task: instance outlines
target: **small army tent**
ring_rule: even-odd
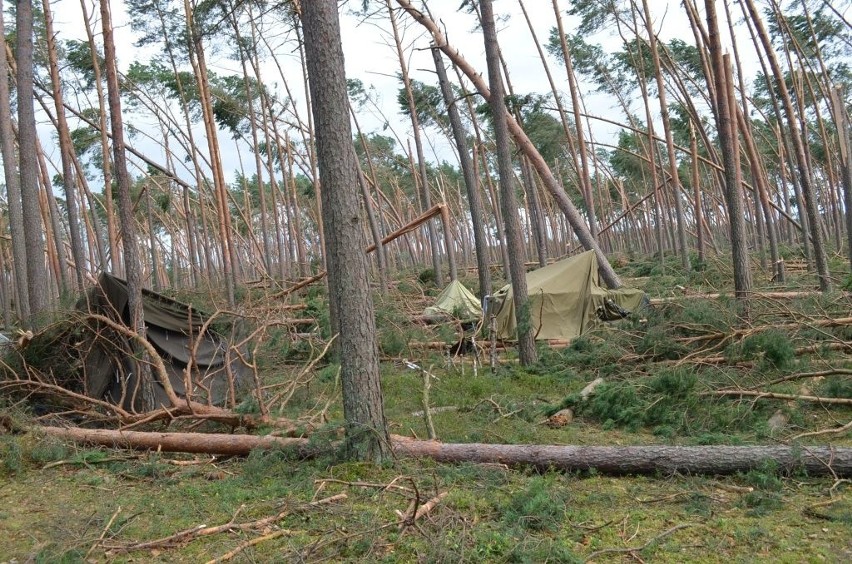
[[[458,280],[453,280],[437,297],[435,303],[424,310],[423,317],[428,321],[436,322],[449,318],[454,318],[464,322],[482,319],[482,309],[479,299]]]
[[[200,403],[223,405],[233,400],[247,378],[247,368],[239,356],[230,349],[227,339],[210,327],[201,335],[201,331],[208,317],[192,307],[151,291],[143,290],[143,308],[147,338],[163,359],[172,387],[179,396],[186,397],[185,368],[191,363],[193,368],[190,375],[192,399]],[[159,381],[154,384],[154,406],[145,406],[138,388],[138,378],[132,358],[132,348],[126,338],[93,322],[79,346],[85,353],[83,359],[85,393],[91,397],[106,400],[125,408],[140,411],[146,408],[171,405]],[[78,302],[77,309],[104,316],[127,325],[129,321],[128,287],[126,282],[104,272],[94,287]]]
[[[541,268],[527,274],[528,295],[532,326],[536,339],[570,339],[582,335],[601,322],[620,318],[640,307],[647,299],[641,290],[625,288],[610,290],[600,285],[596,255],[592,250]],[[492,299],[492,311],[496,311],[496,337],[511,340],[516,338],[516,321],[511,286],[507,285],[495,293]]]

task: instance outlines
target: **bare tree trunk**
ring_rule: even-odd
[[[795,113],[784,78],[761,18],[752,0],[744,0],[744,5],[748,10],[769,62],[781,99],[785,112],[793,146],[799,180],[801,184],[805,208],[807,214],[820,287],[823,292],[828,292],[832,288],[823,236],[820,226],[816,199],[815,188],[808,164],[801,133],[798,127]]]
[[[337,0],[314,0],[303,5],[304,42],[316,133],[318,161],[323,184],[322,199],[329,285],[329,305],[333,331],[337,334],[336,350],[341,363],[344,415],[347,422],[347,444],[351,457],[380,462],[390,454],[390,445],[383,405],[373,305],[368,278],[368,260],[363,251],[364,243],[358,193],[356,188],[358,169],[352,139]]]
[[[89,45],[92,56],[92,67],[95,79],[94,81],[98,100],[99,116],[99,126],[102,160],[102,170],[104,186],[105,216],[109,248],[110,264],[114,272],[122,274],[122,262],[116,227],[116,216],[113,199],[112,180],[112,165],[110,157],[107,120],[107,111],[101,76],[101,71],[98,51],[90,21],[88,0],[80,0],[82,13]],[[102,267],[107,268],[106,264]]]
[[[49,307],[48,281],[45,268],[44,255],[45,250],[42,229],[43,224],[39,212],[39,200],[38,143],[34,110],[33,69],[33,12],[31,0],[17,0],[17,24],[16,28],[17,40],[17,94],[18,108],[20,184],[24,234],[27,257],[26,265],[30,315],[29,323],[36,326],[42,321],[41,316]]]
[[[5,39],[5,31],[3,17],[5,9],[2,0],[0,0],[0,47],[2,51],[0,55],[0,149],[4,166],[4,176],[6,184],[12,250],[14,263],[13,270],[15,280],[16,304],[20,319],[27,323],[30,318],[30,314],[27,275],[27,253],[22,205],[20,177],[17,166],[18,160],[15,149],[15,135],[12,121],[11,102],[8,77],[10,76]]]
[[[525,255],[518,215],[518,210],[513,179],[510,141],[504,97],[504,91],[500,66],[498,42],[492,4],[491,0],[481,0],[480,5],[491,96],[489,101],[491,107],[494,131],[496,140],[501,199],[506,241],[510,259],[509,267],[516,318],[519,355],[521,364],[527,366],[537,361],[537,354],[528,301],[525,266]]]
[[[68,219],[68,226],[75,272],[75,288],[78,293],[83,292],[85,259],[83,252],[83,244],[80,230],[75,177],[74,162],[75,156],[64,109],[62,87],[59,74],[51,8],[48,0],[42,0],[46,30],[47,49],[50,73],[56,112],[57,127],[61,154],[63,181]]]
[[[104,62],[105,66],[113,148],[113,154],[117,187],[119,220],[124,247],[124,263],[128,287],[128,306],[131,329],[144,339],[146,332],[143,310],[141,264],[137,240],[137,233],[130,191],[130,180],[128,172],[124,139],[124,133],[117,65],[109,0],[101,0],[100,6],[104,45]],[[140,377],[143,410],[147,411],[156,407],[154,403],[152,373],[143,353],[139,351],[141,358],[136,360],[136,369]]]
[[[726,201],[729,213],[735,293],[741,304],[741,312],[747,319],[749,306],[749,293],[751,289],[751,276],[749,266],[748,249],[745,237],[745,226],[741,187],[740,183],[736,125],[733,119],[734,111],[733,88],[729,65],[722,53],[718,22],[715,9],[715,0],[705,0],[713,76],[707,78],[708,82],[713,82],[716,94],[715,109],[717,128],[724,166]]]
[[[216,125],[212,110],[212,96],[210,92],[202,39],[194,19],[194,12],[189,0],[184,0],[184,7],[186,18],[186,28],[191,44],[189,52],[199,91],[213,178],[214,194],[216,199],[217,221],[221,246],[222,266],[222,274],[225,280],[227,302],[232,307],[235,302],[235,293],[237,262],[232,236],[226,186],[222,166]]]
[[[698,265],[705,265],[705,249],[703,223],[703,208],[701,195],[699,167],[697,139],[695,134],[694,127],[691,126],[690,144],[692,164],[692,178],[694,197],[694,210],[696,221],[697,247]]]
[[[412,135],[414,139],[417,158],[421,205],[421,212],[431,208],[431,197],[421,136],[421,129],[417,113],[417,109],[397,25],[396,18],[392,5],[392,0],[386,0],[399,62],[401,75],[406,94],[412,127]],[[443,278],[440,253],[440,248],[435,227],[430,223],[427,227],[433,269],[436,283],[439,287],[443,286]]]
[[[572,58],[567,43],[560,11],[557,0],[552,1],[564,63],[566,68],[574,118],[575,132],[577,145],[576,149],[579,156],[579,167],[574,167],[577,169],[582,194],[586,204],[591,236],[596,239],[598,238],[598,229],[594,198],[591,183],[591,176],[581,114],[579,91],[573,67]]]
[[[547,190],[556,201],[584,248],[595,251],[598,261],[601,277],[610,289],[622,286],[621,280],[612,268],[597,241],[591,236],[591,232],[565,191],[523,130],[503,106],[503,111],[507,113],[506,119],[509,131],[514,139],[519,150],[527,156],[539,175]],[[491,94],[489,88],[480,75],[464,59],[457,50],[448,44],[446,38],[434,21],[412,6],[410,0],[396,0],[399,5],[430,32],[436,44],[471,81],[482,96],[490,102]]]
[[[457,106],[457,102],[452,92],[440,50],[433,46],[432,51],[441,90],[447,109],[454,140],[458,151],[460,165],[463,174],[473,230],[474,242],[476,252],[480,297],[491,295],[491,280],[489,268],[489,255],[485,238],[484,215],[481,193],[473,162],[466,142],[464,130]]]
[[[683,214],[681,194],[681,187],[679,179],[677,162],[672,134],[665,86],[657,46],[657,40],[650,14],[649,0],[642,0],[645,23],[649,38],[649,45],[655,70],[660,109],[668,154],[670,172],[671,194],[675,204],[675,216],[678,240],[682,266],[685,271],[690,271],[690,263],[686,237],[685,220]]]
[[[852,140],[850,140],[850,124],[843,97],[841,93],[841,86],[837,86],[832,92],[832,105],[838,132],[838,142],[840,149],[840,162],[844,196],[845,222],[847,241],[847,254],[850,260],[850,266],[852,266]]]

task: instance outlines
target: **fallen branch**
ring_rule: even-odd
[[[804,395],[789,394],[751,390],[716,390],[701,393],[701,395],[728,396],[741,396],[754,397],[757,399],[770,399],[792,401],[801,401],[825,404],[844,405],[852,405],[852,398],[843,398],[823,397]]]
[[[852,420],[840,427],[810,432],[801,433],[791,438],[791,440],[796,440],[807,437],[817,436],[829,434],[840,434],[852,430]]]
[[[216,564],[230,560],[242,552],[246,549],[279,537],[292,534],[292,532],[288,529],[282,529],[254,538],[239,545],[235,548],[222,556],[209,560],[206,564]]]
[[[752,298],[773,299],[793,299],[812,296],[821,296],[823,292],[815,291],[784,291],[782,292],[757,292],[749,293],[748,297]],[[732,297],[732,294],[712,293],[702,293],[688,294],[684,294],[659,298],[653,298],[649,300],[652,305],[657,305],[691,299],[703,299],[707,300],[714,299],[718,299],[723,296]]]
[[[605,554],[624,553],[631,554],[643,551],[653,544],[674,533],[685,528],[693,526],[692,524],[682,524],[671,528],[656,536],[647,541],[644,545],[638,547],[616,548],[609,548],[596,551],[592,553],[586,558],[586,562],[592,561],[597,557]]]
[[[239,545],[227,553],[219,557],[209,560],[206,564],[215,564],[231,560],[246,549],[279,537],[292,534],[293,531],[286,529],[279,529],[279,530],[268,533],[245,542]],[[344,492],[331,497],[309,503],[308,506],[316,506],[344,499],[348,496]]]
[[[762,386],[765,387],[795,380],[810,378],[815,378],[833,375],[852,375],[852,369],[830,368],[831,369],[813,372],[792,374],[764,383],[750,389],[755,389]]]

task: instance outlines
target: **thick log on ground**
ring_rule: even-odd
[[[269,435],[262,436],[252,435],[194,433],[166,433],[56,427],[36,427],[36,429],[45,434],[78,443],[126,449],[243,456],[256,449],[272,449],[290,447],[303,448],[307,446],[307,439],[278,437]]]
[[[594,469],[599,472],[609,474],[644,474],[660,472],[668,473],[677,472],[691,474],[730,474],[758,467],[767,459],[775,461],[782,469],[806,469],[809,474],[830,474],[832,469],[837,475],[852,476],[852,448],[767,446],[629,446],[623,447],[479,444],[455,444],[416,440],[394,436],[393,441],[394,452],[400,456],[427,457],[440,462],[500,463],[512,466],[530,466],[543,470],[550,468],[569,471]]]
[[[481,444],[456,444],[417,440],[392,435],[393,450],[397,456],[426,457],[442,462],[502,463],[511,466],[529,466],[544,470],[552,468],[566,471],[595,469],[602,473],[619,475],[656,473],[727,474],[748,470],[760,466],[765,460],[773,460],[783,469],[806,469],[809,474],[852,476],[852,448],[796,446],[629,446],[625,447]],[[307,439],[266,436],[187,433],[159,433],[52,427],[37,427],[44,434],[80,443],[119,448],[228,455],[248,455],[252,450],[294,447],[306,454]]]

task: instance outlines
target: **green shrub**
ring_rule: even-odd
[[[563,526],[563,518],[566,512],[567,496],[556,486],[554,478],[543,476],[535,476],[530,479],[526,488],[514,494],[510,499],[504,511],[504,520],[510,523],[516,523],[529,530],[536,531],[554,531]]]
[[[826,377],[826,378],[821,387],[820,394],[826,397],[841,398],[852,398],[852,378],[835,375]]]
[[[768,368],[777,369],[783,369],[789,367],[795,357],[795,348],[787,335],[777,329],[769,329],[767,331],[746,337],[740,344],[732,349],[733,353],[744,360],[760,360],[761,364]]]

